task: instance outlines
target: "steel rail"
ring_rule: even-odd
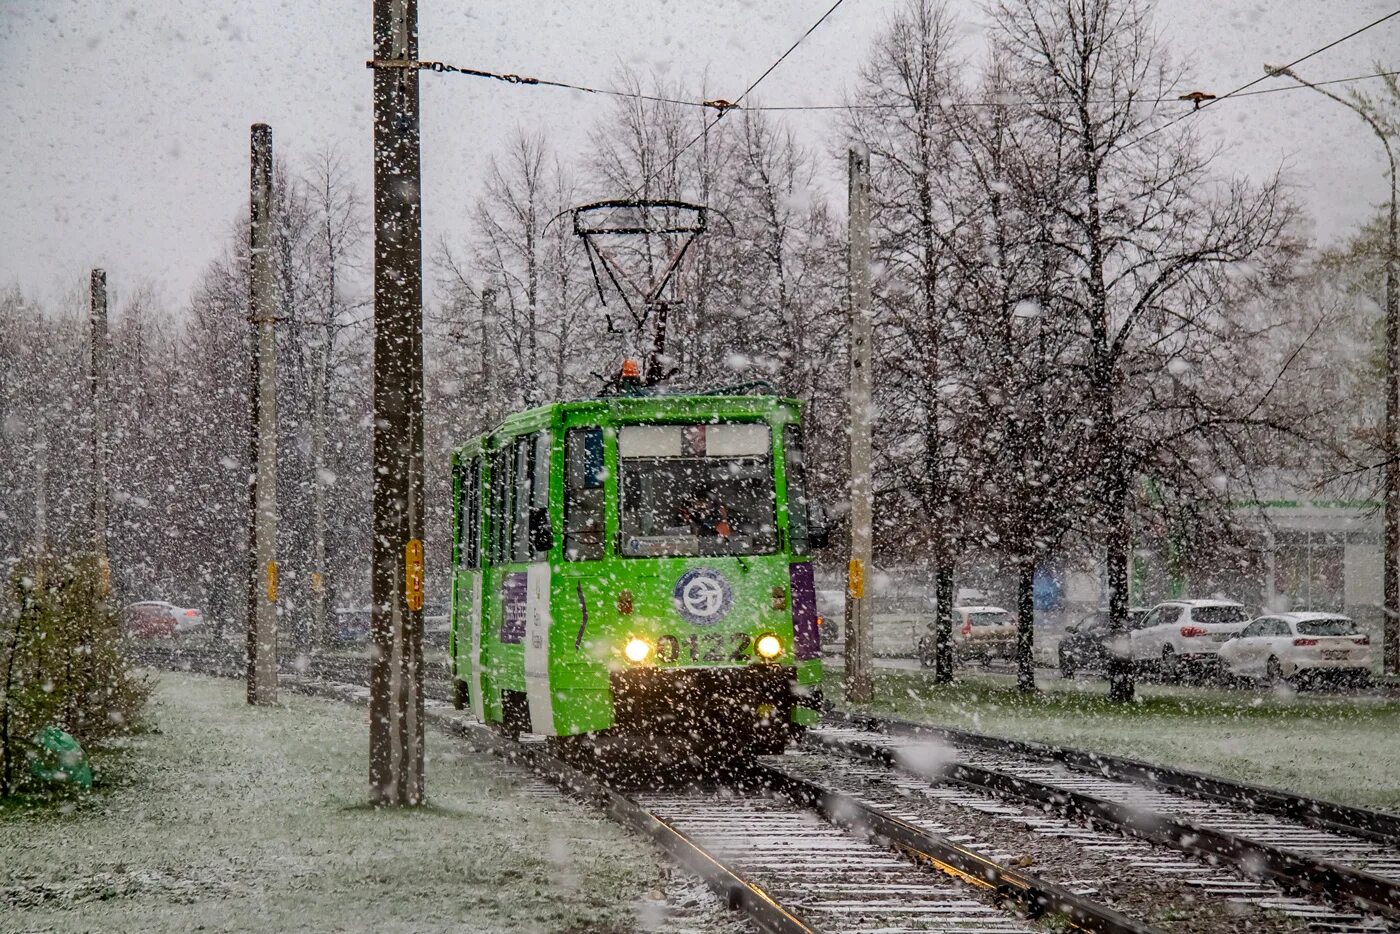
[[[1063,916],[1078,929],[1105,934],[1155,934],[1157,929],[1139,922],[1107,906],[1077,894],[1064,887],[1005,866],[976,851],[892,815],[853,796],[821,786],[768,765],[758,765],[753,772],[763,786],[821,814],[828,822],[877,835],[914,858],[974,886],[993,889],[1000,898],[1018,903],[1032,919],[1054,913]]]
[[[823,719],[874,732],[917,737],[935,736],[952,742],[997,752],[1004,752],[1054,761],[1074,769],[1109,778],[1116,778],[1154,789],[1163,789],[1290,819],[1315,828],[1352,835],[1400,848],[1400,816],[1305,796],[1283,790],[1124,757],[1059,745],[1012,739],[953,728],[833,709],[823,710]]]
[[[1272,880],[1288,888],[1331,899],[1345,899],[1392,918],[1400,918],[1400,885],[1375,875],[1185,821],[1150,812],[1099,797],[979,767],[954,764],[941,779],[1052,809],[1063,816],[1109,826],[1148,841],[1202,858],[1228,860],[1247,873]],[[858,740],[809,733],[808,742],[895,769],[901,768],[895,750]]]

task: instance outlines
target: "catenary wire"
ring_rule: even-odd
[[[740,106],[745,98],[765,79],[805,40],[843,4],[845,0],[836,0],[833,4],[771,65],[741,93],[732,104],[722,101],[717,101],[718,111],[713,120],[706,124],[695,136],[668,159],[664,164],[649,175],[628,195],[628,199],[634,198],[662,173],[676,163],[684,153],[697,142],[708,136],[709,131],[732,109]]]
[[[456,73],[471,77],[482,77],[524,86],[546,86],[626,99],[636,99],[702,109],[741,109],[758,112],[780,112],[878,110],[892,109],[889,105],[871,104],[758,105],[746,107],[715,100],[704,101],[592,86],[506,73],[497,73],[434,61],[419,62],[421,69],[444,73]],[[1039,107],[1072,102],[1063,100],[954,99],[945,104],[949,107]],[[1312,82],[1317,87],[1347,84],[1400,75],[1400,71],[1383,71]],[[1299,84],[1250,90],[1238,90],[1216,99],[1235,98],[1307,90]],[[1143,101],[1152,104],[1177,103],[1181,96],[1170,95]],[[1108,104],[1125,103],[1117,99],[1091,99],[1090,104]]]
[[[1319,48],[1313,50],[1297,58],[1280,68],[1260,76],[1221,96],[1205,101],[1198,106],[1149,131],[1118,147],[1119,152],[1141,144],[1148,139],[1187,118],[1231,97],[1242,96],[1250,88],[1272,77],[1279,71],[1285,71],[1303,62],[1335,47],[1393,18],[1400,15],[1400,8],[1389,13]]]
[[[627,196],[634,197],[699,141],[731,110],[740,108],[744,99],[843,4],[844,0],[836,1],[733,102],[720,99],[700,102],[656,95],[591,87],[571,83],[461,67],[438,61],[406,63],[409,67],[488,78],[514,84],[549,86],[583,92],[717,110],[715,117],[661,166],[653,172]],[[1193,108],[1118,147],[1119,152],[1132,148],[1190,116],[1228,99],[1305,88],[1290,87],[1250,90],[1257,84],[1335,47],[1399,15],[1397,9],[1264,75],[1253,79],[1225,94],[1197,102]],[[810,111],[864,109],[859,105],[792,105],[749,108],[762,111]],[[1013,101],[955,101],[951,106],[1043,106],[1049,102]],[[1392,76],[1398,73],[1391,71],[1313,83],[1316,87]],[[1148,102],[1155,105],[1182,98],[1158,98]]]

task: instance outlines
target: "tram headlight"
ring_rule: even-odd
[[[756,640],[755,647],[757,654],[765,660],[771,660],[780,655],[783,649],[781,641],[776,635],[770,633],[761,636]]]
[[[651,655],[653,649],[651,644],[644,639],[633,637],[625,645],[623,651],[626,658],[633,663],[642,663]]]

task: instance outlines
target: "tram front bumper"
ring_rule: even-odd
[[[753,664],[745,666],[705,668],[636,668],[612,673],[611,684],[614,706],[614,728],[624,731],[666,734],[741,734],[761,726],[792,723],[797,707],[820,710],[820,688],[797,685],[795,667]]]

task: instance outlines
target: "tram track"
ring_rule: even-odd
[[[728,905],[764,931],[789,934],[939,931],[945,934],[1033,934],[1040,928],[1022,919],[1055,915],[1064,927],[1107,934],[1155,934],[1155,929],[1023,872],[1007,869],[985,856],[776,769],[758,764],[746,770],[730,786],[622,791],[550,753],[544,742],[514,741],[439,706],[425,710],[426,721],[448,733],[524,767],[568,795],[599,805],[608,816],[650,839],[678,865],[695,874]],[[339,700],[365,700],[364,685],[307,685],[310,693]]]
[[[968,779],[976,765],[942,785],[902,772],[891,725],[847,719],[843,728],[812,730],[809,748],[762,761],[735,786],[724,789],[619,789],[552,756],[542,743],[513,743],[447,708],[448,685],[434,679],[426,719],[437,727],[521,764],[570,795],[585,798],[644,835],[762,930],[1019,932],[1045,928],[1032,920],[1044,917],[1051,928],[1142,934],[1155,930],[1143,917],[1173,931],[1372,932],[1389,929],[1376,917],[1332,904],[1336,891],[1354,895],[1355,877],[1330,875],[1313,887],[1298,883],[1299,864],[1289,864],[1287,877],[1271,877],[1251,861],[1242,875],[1234,870],[1257,853],[1237,850],[1166,856],[1162,848],[1183,849],[1168,837],[1124,839],[1124,827],[1081,810],[1061,810],[1072,796],[1057,788],[1034,808],[1007,806],[1031,781],[1014,775],[1005,788],[978,787]],[[285,664],[299,683],[288,687],[362,704],[367,698],[368,659],[302,656]],[[240,677],[243,659],[218,651],[167,651],[160,665]],[[1033,852],[1073,846],[1084,862],[1077,872]],[[1385,894],[1372,892],[1364,908],[1394,917]],[[1044,767],[1045,759],[1027,756],[1020,768]],[[885,733],[856,730],[854,722],[884,727]],[[911,724],[907,737],[928,739]]]
[[[654,841],[674,862],[700,877],[707,886],[764,932],[942,931],[969,934],[1025,934],[1045,928],[1028,919],[1054,916],[1051,926],[1115,934],[1151,934],[1155,930],[1092,900],[1042,880],[843,795],[766,765],[753,765],[730,789],[649,789],[627,793],[557,758],[540,743],[513,742],[437,703],[424,710],[429,724],[525,767],[569,795],[591,801],[613,818]],[[342,659],[330,664],[308,664],[304,661],[282,676],[288,689],[355,704],[366,702],[367,661]],[[238,678],[242,671],[227,651],[142,651],[141,661],[169,668]],[[351,677],[350,683],[327,680],[330,669]]]
[[[1400,920],[1400,850],[1367,836],[1348,835],[1337,829],[1322,829],[1264,811],[1255,811],[1191,795],[1168,785],[1152,786],[1141,776],[1113,776],[1072,768],[1060,760],[988,750],[984,745],[962,745],[937,731],[892,734],[845,727],[825,727],[808,734],[808,747],[838,753],[916,779],[904,789],[912,792],[923,786],[951,788],[1021,803],[1040,817],[1050,815],[1082,825],[1109,829],[1214,865],[1235,865],[1253,879],[1274,882],[1284,890],[1347,903],[1368,914]],[[1253,900],[1292,911],[1312,912],[1318,910],[1259,892]],[[1339,923],[1360,923],[1333,909]],[[948,743],[940,749],[930,749],[930,741]]]
[[[1057,763],[1069,769],[1114,778],[1256,812],[1270,814],[1322,830],[1332,831],[1394,847],[1400,847],[1400,816],[1299,795],[1277,789],[1110,754],[1081,750],[1066,746],[1011,739],[958,729],[830,709],[823,712],[827,726],[844,726],[886,735],[892,738],[938,739],[957,747]]]
[[[978,848],[1002,865],[1023,866],[1073,892],[1174,931],[1323,932],[1373,932],[1386,929],[1382,920],[1328,900],[1288,891],[1285,887],[1241,873],[1235,863],[1196,858],[1099,826],[948,783],[935,783],[923,777],[817,748],[787,754],[780,765],[784,771],[879,808],[900,819]]]

